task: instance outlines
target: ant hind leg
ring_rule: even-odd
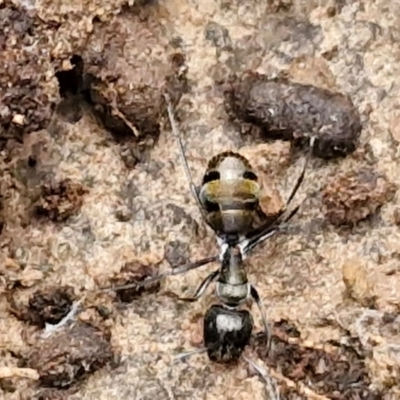
[[[262,318],[262,322],[265,334],[267,338],[267,353],[268,355],[271,345],[271,330],[267,320],[265,312],[265,308],[259,295],[255,287],[251,285],[250,294],[253,299],[256,303],[259,309]]]

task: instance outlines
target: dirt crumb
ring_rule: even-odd
[[[333,91],[335,90],[336,84],[335,78],[330,69],[326,60],[321,57],[304,56],[306,55],[295,58],[289,68],[284,74],[286,78],[290,79],[292,81],[302,84],[306,84]]]
[[[323,189],[322,199],[325,216],[330,223],[336,226],[340,226],[344,225],[353,226],[372,215],[383,205],[390,200],[394,193],[394,188],[383,175],[378,175],[372,168],[364,168],[358,171],[340,172],[330,179]]]
[[[82,379],[91,373],[103,367],[114,359],[114,354],[111,347],[109,336],[89,325],[80,322],[76,322],[55,332],[47,339],[39,338],[28,354],[27,359],[27,365],[39,372],[41,386],[63,388],[70,386],[77,381]]]
[[[88,193],[88,190],[78,183],[76,183],[69,179],[65,179],[59,182],[45,183],[42,187],[42,196],[35,208],[35,213],[39,216],[46,217],[55,222],[61,222],[65,221],[74,214],[78,213],[83,203],[83,198],[86,193]]]
[[[213,46],[222,50],[228,50],[226,51],[232,50],[232,42],[227,29],[220,25],[212,21],[210,21],[205,28],[205,38],[213,44]]]
[[[307,84],[296,83],[284,78],[269,78],[268,76],[249,71],[240,76],[232,76],[224,89],[225,105],[227,111],[231,118],[254,124],[261,129],[266,138],[275,139],[293,140],[301,142],[311,136],[316,138],[314,150],[315,155],[322,158],[329,158],[346,155],[353,152],[356,148],[362,127],[359,114],[349,97]]]

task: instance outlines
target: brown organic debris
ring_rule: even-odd
[[[362,314],[355,322],[356,332],[363,346],[371,355],[366,361],[370,374],[372,382],[374,386],[386,392],[390,388],[396,389],[398,383],[400,378],[400,343],[399,339],[400,325],[400,315],[393,313],[387,313],[376,310],[366,309]]]
[[[317,157],[326,158],[346,155],[353,152],[356,148],[362,127],[359,113],[348,96],[306,84],[292,82],[284,78],[270,78],[264,75],[249,71],[240,76],[232,76],[227,83],[224,83],[225,106],[231,117],[258,126],[267,138],[302,141],[311,135],[316,137],[314,152]]]
[[[331,399],[344,400],[350,399],[359,400],[363,399],[378,400],[381,394],[370,389],[370,380],[362,357],[353,348],[333,343],[328,352],[324,349],[302,346],[298,337],[297,330],[286,323],[280,322],[275,325],[272,341],[272,350],[266,357],[264,339],[257,338],[256,350],[259,356],[264,359],[270,369],[272,376],[279,381],[283,381],[291,396],[295,389],[299,395],[306,395],[306,398],[321,399]],[[272,371],[279,371],[279,373],[272,373]]]
[[[35,208],[36,213],[37,215],[46,217],[55,222],[61,222],[65,221],[74,214],[78,213],[83,203],[83,196],[89,191],[78,183],[73,182],[69,179],[65,179],[56,183],[48,183],[43,185],[42,190],[42,196]]]
[[[35,345],[30,351],[27,357],[27,366],[38,371],[40,377],[40,381],[43,386],[63,388],[68,387],[79,380],[110,363],[114,359],[114,354],[110,345],[109,336],[89,325],[80,322],[76,322],[69,326],[63,327],[61,330],[55,331],[48,339],[40,338]]]
[[[303,55],[294,59],[287,71],[284,72],[284,76],[288,79],[302,84],[306,84],[333,91],[336,86],[335,78],[330,69],[327,62],[324,58],[308,56]]]
[[[383,205],[392,198],[394,192],[394,188],[383,175],[379,175],[372,168],[364,168],[356,172],[352,171],[348,172],[340,172],[328,181],[323,190],[322,199],[325,216],[332,225],[339,226],[344,225],[353,226],[372,215]]]
[[[23,133],[29,133],[46,127],[51,119],[53,108],[59,98],[57,82],[49,73],[52,69],[49,55],[44,55],[50,46],[49,41],[49,36],[45,28],[37,23],[34,13],[22,7],[18,7],[12,2],[6,0],[0,7],[0,43],[2,62],[2,66],[0,74],[0,123],[1,141],[0,146],[3,147],[5,141],[11,138],[21,139]]]

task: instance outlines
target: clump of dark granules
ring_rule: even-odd
[[[48,52],[50,46],[47,41],[48,36],[34,17],[33,13],[21,7],[17,7],[10,1],[5,1],[0,7],[0,44],[2,63],[0,74],[0,147],[3,147],[6,141],[11,138],[21,140],[22,135],[44,128],[48,125],[55,105],[59,98],[56,79],[50,78],[49,71],[52,72],[51,62]]]
[[[12,301],[13,306],[11,307],[10,311],[19,318],[32,324],[44,328],[48,324],[54,325],[61,321],[69,312],[75,297],[72,288],[68,287],[49,287],[42,290],[38,290],[30,297],[26,306],[18,306],[16,302]]]
[[[348,96],[310,85],[292,82],[285,78],[272,78],[253,72],[247,72],[240,76],[232,76],[223,85],[226,108],[231,117],[247,123],[253,124],[261,129],[265,138],[274,139],[292,140],[298,143],[308,141],[311,136],[315,137],[314,154],[319,157],[328,159],[337,156],[344,156],[354,151],[357,146],[362,127],[359,113]]]
[[[53,221],[57,222],[61,222],[65,221],[74,214],[78,213],[83,203],[83,197],[88,192],[86,188],[77,183],[72,182],[70,179],[66,179],[59,182],[53,183],[47,183],[42,186],[42,192],[41,197],[35,206],[35,211],[36,215],[48,218]]]
[[[373,170],[369,168],[364,168],[357,172],[352,171],[339,173],[329,179],[323,189],[322,196],[322,200],[325,216],[330,223],[336,226],[346,225],[351,227],[374,214],[380,207],[390,200],[394,193],[394,186],[388,182],[384,176],[378,174]]]
[[[40,382],[42,386],[50,387],[65,388],[84,378],[89,374],[94,372],[102,368],[113,361],[115,356],[110,343],[110,335],[103,332],[87,324],[80,322],[76,322],[69,326],[65,326],[54,332],[47,338],[39,338],[29,352],[26,358],[26,366],[37,370],[40,376]]]

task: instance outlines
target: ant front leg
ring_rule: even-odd
[[[304,163],[302,171],[296,182],[296,183],[289,196],[283,209],[271,220],[249,233],[240,245],[242,250],[242,254],[246,255],[259,244],[263,242],[275,234],[280,228],[283,223],[289,222],[297,213],[301,205],[295,207],[285,218],[288,207],[297,193],[304,180],[305,175],[312,152],[314,147],[315,139],[313,136],[310,140],[310,147]]]
[[[115,291],[131,289],[140,287],[157,282],[161,280],[166,277],[177,275],[181,274],[208,264],[212,262],[216,262],[219,261],[219,256],[212,256],[204,259],[189,263],[166,272],[158,275],[154,277],[148,278],[141,281],[136,282],[118,286],[111,286],[103,287],[99,290],[104,291]]]
[[[183,297],[179,297],[179,301],[180,300],[188,302],[194,302],[198,300],[204,293],[210,284],[212,282],[217,278],[220,272],[219,268],[218,270],[214,271],[207,276],[202,282],[196,291],[193,297],[186,297],[188,298]]]
[[[240,243],[241,248],[243,256],[247,256],[249,252],[250,252],[259,244],[263,242],[274,235],[280,230],[282,230],[283,225],[286,224],[296,215],[300,208],[300,205],[294,208],[287,217],[282,220],[279,224],[275,224],[271,226],[265,226],[264,229],[253,232],[251,236]]]

